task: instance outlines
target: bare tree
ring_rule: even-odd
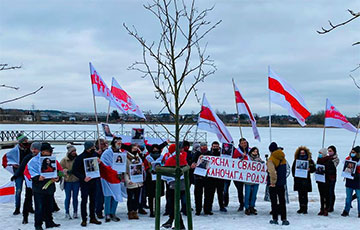
[[[348,11],[352,17],[345,21],[334,25],[330,20],[328,21],[330,26],[330,28],[329,29],[325,29],[323,26],[320,31],[316,31],[320,34],[324,34],[328,33],[337,28],[345,25],[357,18],[360,18],[360,12],[357,12],[357,13],[352,10],[348,9]],[[359,90],[360,88],[360,83],[358,83],[356,79],[350,74],[349,76],[353,81],[355,85]],[[354,72],[358,69],[360,68],[360,63],[356,68],[350,71],[350,72]],[[352,43],[352,46],[359,45],[360,43],[360,41]]]
[[[43,88],[43,85],[36,90],[21,96],[11,99],[10,99],[3,101],[0,102],[0,105],[15,101],[35,94]],[[7,64],[1,64],[0,62],[0,71],[13,70],[22,68],[22,66],[10,66]],[[11,89],[18,90],[21,88],[19,87],[11,86],[3,84],[1,86],[0,84],[0,88],[6,88]]]
[[[197,85],[211,75],[216,71],[216,67],[214,63],[206,53],[207,44],[202,43],[206,35],[216,27],[222,20],[212,23],[206,19],[209,12],[213,11],[213,7],[202,10],[197,9],[193,0],[187,4],[185,0],[154,0],[143,7],[153,14],[159,22],[160,28],[159,38],[157,42],[149,42],[138,33],[135,27],[130,28],[124,24],[124,26],[128,33],[138,41],[142,48],[142,60],[134,63],[128,68],[131,70],[136,70],[143,74],[142,78],[150,78],[155,89],[156,98],[161,100],[165,106],[161,110],[166,109],[174,119],[175,127],[175,135],[163,125],[166,131],[175,138],[176,146],[176,198],[175,213],[180,213],[178,199],[180,195],[180,186],[179,145],[180,131],[186,123],[186,121],[180,122],[180,113],[186,104],[187,100],[191,94],[195,95],[196,99],[200,102],[197,92]],[[179,221],[174,222],[178,228]],[[176,215],[176,220],[181,216]]]

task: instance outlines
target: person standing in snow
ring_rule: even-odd
[[[345,216],[349,216],[350,209],[351,207],[352,195],[354,191],[357,197],[357,202],[358,216],[360,219],[360,146],[355,146],[351,151],[349,155],[345,160],[349,160],[357,162],[356,167],[355,173],[353,175],[354,179],[352,179],[346,178],[346,198],[345,207],[342,214],[341,215],[345,217]]]
[[[337,176],[337,172],[336,170],[331,172],[334,174],[330,175],[329,182],[329,199],[330,204],[328,212],[333,212],[334,210],[334,206],[336,198],[335,191],[336,182]],[[332,145],[330,146],[329,146],[327,150],[328,154],[332,159],[332,160],[334,163],[335,168],[338,166],[340,161],[338,157],[336,147]]]
[[[269,146],[269,151],[272,153],[267,163],[268,175],[268,180],[271,203],[272,215],[272,220],[270,220],[270,224],[278,224],[278,214],[281,214],[282,225],[290,225],[289,221],[287,220],[286,211],[285,190],[287,169],[286,168],[286,162],[285,155],[281,148],[280,149],[274,141]]]
[[[312,191],[312,187],[310,174],[315,172],[316,169],[315,164],[311,157],[311,153],[309,149],[308,148],[304,146],[299,146],[301,147],[298,147],[295,153],[294,160],[292,167],[292,174],[294,178],[294,191],[298,191],[298,197],[300,209],[296,212],[299,214],[307,214],[308,206],[308,193]],[[298,160],[308,161],[308,169],[307,178],[305,178],[295,177],[296,163],[297,159]]]

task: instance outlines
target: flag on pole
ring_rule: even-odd
[[[198,128],[204,130],[211,132],[216,134],[220,142],[225,143],[229,143],[233,142],[233,140],[229,132],[224,124],[219,118],[214,111],[213,111],[204,94],[203,96],[203,100],[201,110],[198,121]]]
[[[325,122],[325,127],[332,127],[343,128],[355,133],[357,132],[357,128],[350,123],[345,116],[338,111],[330,101],[331,100],[327,99],[326,102]]]
[[[92,65],[93,64],[89,63],[90,67],[91,77],[92,88],[93,90],[94,96],[98,96],[103,97],[110,102],[111,107],[113,107],[117,108],[121,111],[126,114],[127,113],[123,108],[120,103],[115,100],[115,98],[111,92],[111,91]]]
[[[116,80],[117,79],[113,78],[112,79],[111,93],[114,95],[116,102],[118,102],[120,104],[124,111],[125,111],[130,114],[133,114],[141,118],[146,119],[144,115],[139,107],[135,102],[122,88]]]
[[[249,116],[251,123],[254,136],[255,139],[259,141],[261,141],[261,139],[256,125],[256,121],[255,118],[254,118],[249,106],[242,96],[239,90],[233,81],[235,92],[235,99],[238,113],[241,114],[245,114]]]
[[[301,126],[306,126],[305,119],[310,116],[310,112],[308,110],[304,100],[300,94],[291,86],[283,79],[279,77],[276,73],[272,71],[269,66],[268,73],[268,82],[270,93],[270,101],[279,105],[287,109],[290,116],[296,119]]]
[[[0,187],[0,203],[11,203],[15,201],[15,183],[11,181],[6,184],[1,186]]]

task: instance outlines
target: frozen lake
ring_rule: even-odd
[[[333,229],[348,228],[357,229],[360,223],[360,221],[357,217],[356,209],[352,209],[349,218],[344,218],[340,216],[344,206],[345,196],[345,188],[344,183],[340,175],[341,167],[338,167],[338,181],[336,187],[336,192],[337,198],[335,206],[335,212],[326,217],[318,217],[317,213],[319,210],[319,195],[317,186],[313,178],[313,192],[309,194],[309,214],[305,216],[296,214],[298,208],[297,193],[293,192],[293,179],[291,175],[288,179],[288,186],[291,203],[288,206],[288,218],[292,224],[288,227],[280,227],[290,229]],[[230,204],[228,209],[228,213],[220,213],[218,210],[217,200],[214,201],[214,211],[215,215],[210,217],[202,216],[194,216],[194,229],[234,229],[235,226],[247,229],[278,229],[279,227],[269,225],[270,216],[268,214],[270,207],[270,203],[263,201],[264,191],[265,187],[260,185],[257,202],[258,216],[246,216],[242,213],[236,211],[238,206],[237,201],[236,189],[232,183],[230,190]],[[314,160],[316,161],[318,151],[321,147],[323,129],[319,128],[272,128],[272,134],[273,140],[283,147],[287,159],[291,165],[294,157],[294,153],[297,147],[301,145],[305,145],[312,151]],[[128,221],[126,215],[126,203],[121,203],[118,207],[117,212],[121,219],[121,223],[104,223],[100,226],[89,225],[87,229],[110,229],[115,228],[124,229],[128,228],[135,229],[154,229],[154,220],[146,216],[141,216],[139,221]],[[342,166],[344,159],[350,151],[355,135],[355,134],[343,129],[326,129],[326,133],[325,146],[335,145],[338,151],[339,157],[341,161],[340,166]],[[28,225],[21,225],[22,216],[12,216],[14,208],[14,204],[2,204],[0,211],[0,219],[3,220],[2,229],[26,229],[33,228],[33,215],[30,216]],[[96,130],[95,125],[17,125],[1,124],[0,130]],[[269,139],[269,128],[259,128],[260,135],[262,140],[261,142],[254,140],[251,128],[246,126],[242,132],[249,142],[251,147],[256,146],[259,148],[262,159],[268,151]],[[64,193],[58,188],[56,194],[56,199],[61,208],[60,212],[54,214],[55,221],[62,224],[61,229],[84,229],[80,227],[80,220],[64,221]],[[65,155],[65,145],[55,145],[55,156],[60,160]],[[10,174],[5,170],[1,168],[0,180],[0,184],[4,184],[10,179]],[[240,136],[238,127],[228,127],[236,144]],[[208,144],[217,139],[215,135],[208,133]],[[122,125],[116,125],[110,124],[111,130],[120,130]],[[124,125],[124,130],[131,130],[132,127],[139,127],[139,125]],[[83,146],[77,146],[78,153],[82,152]],[[2,156],[7,150],[1,150],[0,155]],[[163,130],[159,125],[155,129],[161,131]],[[360,145],[360,136],[356,143],[356,145]],[[162,216],[162,223],[167,219]],[[146,130],[151,129],[143,125]],[[164,204],[164,200],[162,200],[162,209]],[[352,206],[356,207],[355,201]]]

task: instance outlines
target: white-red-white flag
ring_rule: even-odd
[[[300,94],[291,86],[283,79],[281,78],[274,72],[269,67],[268,72],[268,82],[270,93],[270,101],[279,105],[287,109],[290,116],[296,119],[301,126],[306,126],[305,119],[310,116],[310,112],[308,110],[304,100]]]
[[[216,134],[218,138],[221,143],[229,143],[233,142],[233,140],[229,132],[224,124],[219,118],[214,111],[213,111],[204,94],[203,96],[203,100],[201,110],[198,121],[198,128],[204,130],[211,132]]]
[[[123,110],[130,114],[133,114],[141,118],[146,119],[144,115],[139,107],[135,102],[122,88],[116,80],[115,78],[112,78],[112,83],[111,92],[114,96],[116,101],[122,105]]]
[[[325,122],[325,127],[332,127],[343,128],[355,133],[357,132],[357,128],[350,123],[345,116],[338,111],[330,101],[331,100],[327,99],[326,102]]]
[[[15,201],[15,183],[11,181],[6,184],[1,186],[0,187],[0,203],[10,203]]]
[[[111,106],[117,108],[121,111],[126,114],[126,112],[121,105],[121,103],[117,102],[111,91],[92,65],[93,64],[89,63],[90,68],[91,80],[94,96],[98,96],[103,97],[107,100],[109,101]]]
[[[255,118],[254,118],[249,106],[242,96],[238,88],[237,87],[234,82],[233,82],[235,93],[235,98],[236,102],[237,110],[239,114],[245,114],[249,116],[251,123],[254,136],[254,138],[258,140],[259,141],[261,141],[260,137],[256,124],[256,122]]]

